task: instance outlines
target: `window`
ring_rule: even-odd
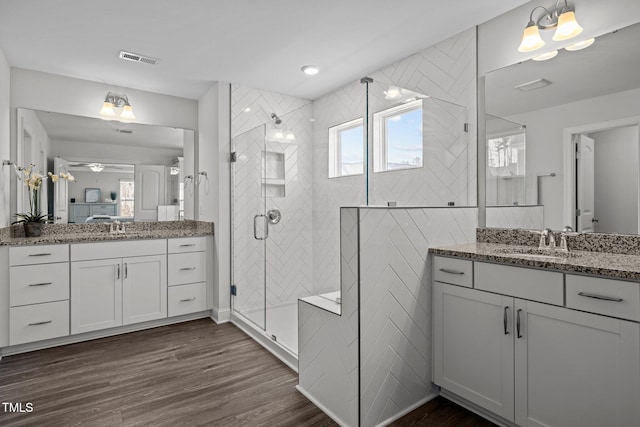
[[[329,128],[329,178],[357,175],[362,175],[364,172],[364,134],[363,119],[361,118]]]
[[[374,114],[374,172],[380,172],[416,168],[421,168],[423,164],[423,115],[422,100],[416,100]]]
[[[487,142],[487,164],[489,169],[494,175],[521,176],[525,175],[524,149],[525,147],[525,134],[522,130],[518,132],[506,135],[490,137]]]
[[[128,180],[122,179],[119,181],[120,185],[120,201],[119,203],[120,211],[119,215],[126,217],[134,217],[134,180]]]

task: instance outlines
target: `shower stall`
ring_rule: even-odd
[[[297,299],[313,295],[333,295],[340,290],[340,207],[366,205],[395,206],[467,206],[475,203],[475,151],[474,136],[469,134],[468,112],[465,107],[377,79],[365,78],[312,101],[232,85],[231,197],[232,239],[232,319],[282,358],[286,358],[295,368],[298,348]]]

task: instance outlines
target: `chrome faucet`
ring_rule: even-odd
[[[552,230],[548,228],[546,228],[540,232],[541,237],[540,235],[539,249],[554,249],[556,248],[555,237]],[[547,237],[548,239],[548,245],[547,242]]]

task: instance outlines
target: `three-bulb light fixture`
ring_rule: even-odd
[[[557,0],[555,8],[551,11],[542,6],[535,7],[531,12],[529,21],[523,33],[521,43],[518,49],[521,52],[532,52],[543,47],[545,43],[540,34],[540,30],[556,28],[555,32],[552,38],[555,41],[565,41],[577,36],[582,33],[583,29],[576,21],[575,12],[575,8],[568,5],[567,0],[564,0],[564,6],[560,6],[561,0]],[[594,39],[590,39],[567,46],[565,50],[579,50],[590,46],[594,41]],[[553,58],[557,55],[557,51],[552,51],[532,59],[539,60],[544,60]],[[543,9],[545,13],[539,19],[535,20],[533,16],[537,9]]]
[[[108,120],[113,120],[120,119],[126,121],[130,121],[135,119],[132,108],[126,95],[117,94],[109,91],[105,98],[100,114],[104,118]]]

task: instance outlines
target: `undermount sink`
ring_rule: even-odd
[[[515,256],[521,256],[529,258],[550,259],[557,259],[578,258],[582,256],[581,254],[573,252],[567,252],[556,249],[521,248],[502,248],[495,251],[500,254]]]

